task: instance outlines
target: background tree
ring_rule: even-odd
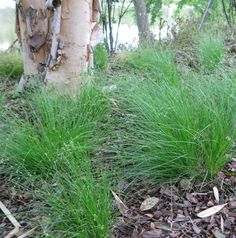
[[[140,41],[144,41],[149,40],[153,37],[152,36],[150,29],[148,16],[146,4],[144,0],[133,0],[136,16],[137,23],[139,34]]]
[[[221,0],[222,4],[222,6],[223,12],[229,26],[232,28],[235,22],[236,10],[236,1],[234,0],[230,0],[224,1],[226,0]]]
[[[149,14],[150,14],[151,21],[150,22],[151,25],[155,23],[155,22],[159,15],[160,17],[160,11],[162,7],[163,3],[163,1],[161,0],[146,0],[147,12]]]

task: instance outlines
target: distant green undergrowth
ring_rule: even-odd
[[[216,35],[210,35],[209,37],[206,33],[202,35],[198,41],[197,45],[197,49],[198,59],[200,63],[202,69],[207,72],[211,72],[217,68],[221,62],[223,57],[225,53],[225,49],[223,37]]]
[[[23,65],[21,53],[16,51],[12,51],[14,52],[4,52],[0,53],[0,78],[7,79],[12,78],[16,78],[22,75],[23,73]]]
[[[128,52],[124,54],[124,63],[129,66],[135,68],[133,69],[139,70],[139,73],[144,73],[149,76],[153,79],[161,81],[166,81],[170,82],[175,83],[179,81],[179,76],[172,52],[168,50],[164,50],[152,48],[143,48]]]
[[[103,44],[99,44],[95,47],[94,52],[94,60],[95,68],[97,69],[101,69],[103,70],[107,68],[108,66],[108,54],[104,45]]]

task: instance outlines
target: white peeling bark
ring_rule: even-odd
[[[77,91],[81,83],[82,74],[87,71],[89,67],[93,67],[93,58],[94,36],[98,35],[99,28],[97,24],[100,13],[100,7],[99,0],[36,0],[20,0],[18,6],[17,16],[18,22],[18,35],[22,43],[24,57],[25,75],[40,75],[48,85],[55,87],[61,91]]]
[[[70,91],[76,90],[79,86],[81,82],[81,76],[83,72],[87,70],[88,64],[88,46],[90,42],[91,28],[91,17],[92,1],[78,0],[69,0],[65,1],[62,1],[61,29],[57,39],[59,48],[58,46],[57,56],[59,57],[58,62],[55,66],[49,68],[46,78],[49,85],[52,85],[60,90],[69,89]]]
[[[45,63],[44,61],[46,52],[45,48],[46,44],[46,38],[49,30],[48,21],[48,12],[45,5],[45,1],[43,0],[31,1],[33,0],[22,0],[18,2],[16,10],[16,30],[20,41],[22,45],[24,66],[24,73],[26,77],[38,75],[41,72],[42,68],[41,66]]]

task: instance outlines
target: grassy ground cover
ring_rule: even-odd
[[[93,168],[91,155],[92,151],[96,149],[100,142],[99,124],[106,119],[106,112],[108,105],[108,101],[101,91],[92,85],[87,85],[78,96],[72,99],[68,96],[62,96],[53,91],[41,90],[29,96],[33,99],[26,103],[25,117],[21,118],[17,114],[6,112],[2,122],[4,125],[1,129],[1,146],[2,155],[11,167],[11,173],[16,173],[23,178],[25,174],[28,174],[28,179],[33,179],[37,185],[38,182],[45,184],[45,188],[39,191],[44,198],[45,204],[44,212],[49,214],[50,223],[43,224],[44,227],[51,227],[43,231],[51,237],[105,237],[108,233],[110,225],[109,196],[109,184],[104,176],[101,168]]]
[[[41,228],[36,237],[60,237],[99,238],[108,237],[112,232],[113,214],[110,183],[115,190],[119,190],[120,182],[142,186],[137,181],[145,181],[147,188],[159,186],[163,182],[177,182],[183,179],[198,182],[203,180],[212,181],[216,176],[232,158],[235,153],[236,94],[235,71],[231,64],[235,60],[228,53],[222,37],[218,34],[203,33],[199,37],[189,38],[191,50],[186,50],[186,44],[179,41],[181,36],[175,41],[121,53],[109,64],[103,46],[99,46],[95,53],[95,64],[97,68],[94,73],[95,82],[85,84],[78,95],[73,98],[42,88],[28,92],[16,110],[11,110],[6,106],[10,96],[7,91],[5,96],[0,96],[1,111],[0,124],[0,141],[1,159],[8,168],[5,172],[33,185],[35,199],[40,203],[40,215],[47,218],[40,221]],[[10,52],[9,54],[0,56],[1,77],[18,77],[22,71],[22,62]],[[13,65],[17,67],[13,74],[11,70]],[[226,65],[227,60],[232,62]]]

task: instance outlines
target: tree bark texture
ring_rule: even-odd
[[[40,76],[50,86],[55,87],[61,91],[67,90],[72,91],[77,91],[81,83],[82,74],[93,65],[93,50],[94,44],[92,41],[93,37],[92,34],[96,34],[100,29],[97,24],[99,17],[100,9],[99,0],[36,0],[17,0],[17,18],[16,29],[23,49],[24,69],[24,75],[26,79],[32,76]]]
[[[141,42],[144,41],[149,40],[153,37],[150,35],[152,35],[150,30],[148,16],[145,1],[143,0],[133,0],[134,5],[135,9],[137,24],[139,33],[139,37]]]

